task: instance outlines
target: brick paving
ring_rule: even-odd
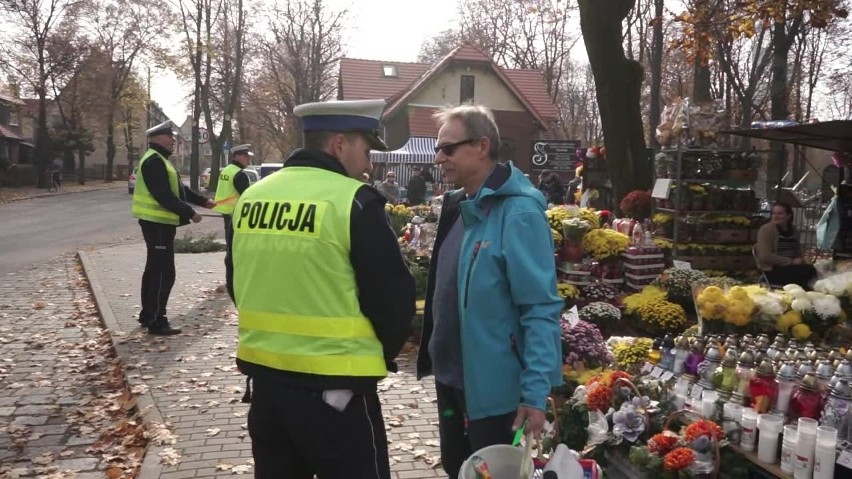
[[[74,257],[68,255],[42,265],[0,277],[0,478],[26,477],[95,479],[103,477],[109,465],[101,453],[104,449],[102,432],[109,431],[115,423],[107,412],[124,386],[119,371],[118,384],[108,385],[108,379],[116,366],[107,334],[101,327],[84,278]]]
[[[235,368],[237,315],[224,290],[223,253],[181,254],[176,257],[177,281],[171,295],[168,315],[172,324],[184,330],[182,335],[169,338],[151,338],[136,323],[139,307],[139,283],[144,265],[144,245],[134,244],[107,248],[81,254],[105,321],[109,325],[120,356],[127,364],[129,385],[143,398],[150,397],[153,407],[149,412],[149,420],[163,421],[176,440],[172,445],[168,439],[150,447],[142,467],[141,477],[183,478],[188,477],[225,477],[240,473],[252,473],[250,442],[246,428],[247,405],[239,403],[245,386],[244,378]],[[409,347],[399,360],[400,370],[379,385],[389,437],[393,478],[409,479],[446,477],[436,463],[438,453],[437,411],[434,401],[434,388],[432,380],[417,381],[414,376],[415,350]],[[181,458],[176,464],[164,464],[177,455]]]

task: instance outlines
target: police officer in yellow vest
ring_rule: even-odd
[[[138,163],[136,184],[132,201],[132,216],[139,219],[147,250],[146,263],[142,278],[141,293],[142,308],[138,320],[143,327],[147,327],[150,334],[159,335],[178,335],[182,330],[171,327],[166,316],[166,308],[171,289],[175,281],[174,244],[176,227],[201,221],[201,216],[195,212],[189,203],[209,208],[213,208],[213,202],[182,184],[179,174],[168,158],[174,150],[175,144],[174,131],[176,127],[173,122],[167,121],[146,131],[150,145]]]
[[[234,290],[239,317],[238,369],[248,376],[246,400],[251,399],[248,421],[257,478],[324,479],[390,479],[387,441],[376,384],[385,376],[408,336],[415,309],[415,283],[404,261],[384,210],[385,199],[376,189],[359,181],[362,174],[371,170],[370,149],[388,150],[377,131],[385,103],[383,99],[302,104],[293,111],[302,120],[305,148],[293,151],[281,170],[246,189],[236,206],[233,221]]]
[[[234,208],[239,197],[251,184],[249,176],[242,170],[249,165],[253,154],[250,144],[242,144],[231,149],[232,161],[220,173],[214,200],[215,204],[213,210],[222,214],[224,219],[226,243],[229,251],[233,236],[233,231],[231,227]],[[233,287],[233,271],[232,262],[229,252],[225,256],[226,276],[226,285],[229,296],[234,300]]]

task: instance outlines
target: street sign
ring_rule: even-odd
[[[225,140],[225,141],[222,146],[224,151],[227,152],[230,150],[230,144],[228,140]]]
[[[198,128],[199,136],[199,144],[204,144],[208,143],[210,139],[210,135],[207,129],[203,128]]]
[[[548,170],[555,172],[573,172],[577,166],[579,159],[575,151],[580,147],[580,140],[537,140],[533,142],[533,155],[531,159],[531,169],[535,171]]]

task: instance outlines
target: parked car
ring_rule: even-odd
[[[260,165],[260,177],[263,178],[279,170],[283,167],[283,163],[264,163]]]
[[[134,192],[136,183],[137,175],[137,168],[139,167],[134,167],[128,178],[128,193],[132,195]]]
[[[258,172],[257,168],[252,166],[248,166],[243,170],[248,177],[249,180],[251,184],[253,184],[259,180],[260,178],[259,172]]]

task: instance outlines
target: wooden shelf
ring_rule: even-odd
[[[748,452],[743,450],[739,445],[729,444],[728,446],[751,462],[765,471],[768,472],[778,478],[783,479],[792,479],[794,474],[789,474],[781,470],[779,463],[771,464],[767,464],[759,461],[756,452]]]
[[[682,214],[696,214],[719,215],[729,215],[752,216],[756,216],[760,213],[752,211],[719,210],[692,210],[682,209],[678,212]],[[675,213],[677,210],[668,208],[654,207],[656,211]]]

